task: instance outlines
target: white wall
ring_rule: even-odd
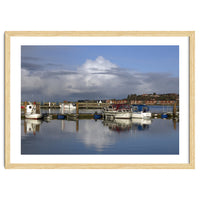
[[[64,30],[132,30],[146,30],[150,31],[159,30],[183,30],[196,31],[196,87],[197,89],[200,82],[198,76],[200,71],[198,67],[200,59],[198,55],[200,55],[200,25],[199,21],[200,15],[198,1],[192,0],[188,1],[170,0],[165,1],[157,0],[140,0],[135,1],[127,0],[120,1],[114,0],[100,0],[102,1],[88,0],[71,1],[61,0],[54,1],[40,0],[29,1],[23,0],[2,0],[0,3],[0,34],[1,40],[0,52],[1,74],[1,93],[0,98],[1,112],[4,108],[3,90],[4,78],[3,72],[4,60],[4,31],[18,31],[27,30],[32,31],[55,30],[59,31]],[[175,199],[200,199],[200,141],[198,121],[200,117],[196,116],[196,170],[4,170],[4,136],[3,132],[4,120],[4,114],[2,111],[0,117],[0,122],[2,133],[0,137],[0,198],[4,200],[17,199],[23,200],[49,199],[118,199],[152,199],[156,200]],[[196,89],[196,110],[199,110],[200,92]]]

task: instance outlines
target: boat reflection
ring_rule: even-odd
[[[37,134],[35,133],[40,131],[40,125],[42,124],[42,120],[26,119],[24,121],[24,131],[25,135],[30,134],[36,135]]]
[[[131,119],[116,119],[112,120],[105,120],[102,122],[104,126],[108,126],[108,127],[110,130],[118,132],[118,133],[128,131],[131,129]]]
[[[63,114],[71,114],[76,112],[76,109],[71,109],[73,108],[69,109],[71,108],[60,108],[60,113]]]
[[[137,130],[142,131],[149,129],[150,124],[151,126],[152,120],[150,119],[138,119],[134,118],[136,119],[132,119],[132,122],[133,130]]]
[[[135,130],[139,130],[140,131],[149,129],[150,124],[151,126],[152,120],[150,119],[115,119],[113,120],[104,120],[102,123],[105,125],[103,126],[108,126],[108,127],[110,130],[118,132],[118,133],[123,132],[127,132],[131,129]]]

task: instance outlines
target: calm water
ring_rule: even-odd
[[[21,121],[21,153],[24,154],[179,154],[179,124],[177,121],[160,119],[147,120],[139,119],[125,120],[125,119],[110,121],[98,120],[96,121],[92,119],[72,121],[62,120],[52,120],[48,122],[40,120],[30,120],[26,119]]]

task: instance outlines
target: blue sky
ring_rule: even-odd
[[[163,93],[174,92],[178,93],[179,65],[179,46],[21,46],[22,89],[22,100],[26,100],[30,99],[39,101],[44,100],[53,100],[62,101],[63,99],[74,101],[81,99],[94,99],[117,98],[126,98],[128,94],[135,93],[139,94],[156,92],[157,93]]]

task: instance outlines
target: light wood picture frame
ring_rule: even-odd
[[[193,31],[6,31],[5,34],[5,101],[5,168],[8,169],[194,169],[195,167],[195,32]],[[188,85],[189,89],[189,103],[188,107],[189,111],[188,133],[189,151],[188,153],[189,157],[188,163],[131,163],[64,163],[55,163],[51,162],[47,163],[16,163],[11,161],[11,133],[12,129],[11,128],[11,115],[15,114],[11,112],[11,98],[15,98],[11,94],[10,85],[11,79],[10,75],[11,71],[11,58],[13,55],[11,50],[12,42],[12,38],[17,38],[19,37],[31,37],[35,38],[40,37],[57,37],[61,38],[64,37],[120,37],[149,37],[153,38],[158,37],[158,38],[169,37],[184,37],[188,38],[189,44],[189,56],[188,54],[189,66],[188,73],[189,79]],[[180,64],[178,68],[181,68]]]

